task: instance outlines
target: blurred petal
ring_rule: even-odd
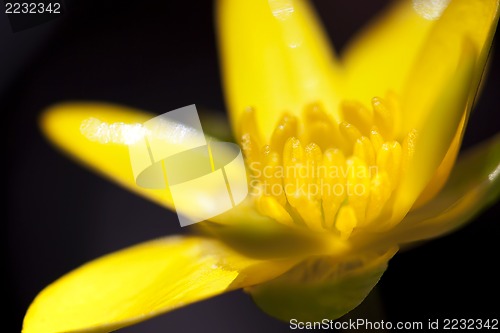
[[[237,254],[216,241],[194,237],[169,237],[134,246],[100,258],[84,265],[51,284],[38,295],[27,312],[23,328],[23,333],[40,332],[71,332],[84,330],[88,332],[106,332],[136,323],[189,304],[228,291],[260,283],[275,277],[291,267],[292,261],[262,261],[250,259]]]
[[[243,254],[253,258],[269,259],[286,258],[297,256],[310,256],[328,253],[334,253],[337,259],[343,257],[350,249],[349,245],[345,242],[340,241],[338,238],[326,233],[318,233],[304,232],[304,229],[292,228],[278,223],[267,216],[259,215],[254,210],[246,216],[243,213],[238,219],[238,223],[230,225],[224,225],[217,223],[200,223],[195,226],[204,234],[210,235]]]
[[[413,135],[408,138],[403,146],[405,157],[403,163],[404,173],[396,194],[393,213],[388,225],[399,222],[404,217],[436,172],[448,152],[457,133],[464,124],[465,110],[475,67],[475,51],[470,43],[464,41],[461,59],[456,71],[448,77],[447,84],[440,92],[439,97],[431,108],[429,115],[422,127],[417,128]]]
[[[415,203],[412,207],[412,209],[416,209],[429,201],[440,191],[445,184],[453,167],[460,149],[465,122],[465,115],[464,115],[453,140],[451,145],[446,154],[443,160],[427,185],[420,195]]]
[[[44,133],[54,144],[72,157],[131,191],[139,194],[161,205],[169,208],[173,207],[170,194],[167,190],[150,190],[137,186],[133,175],[129,155],[128,146],[112,143],[104,144],[90,140],[81,133],[80,128],[83,121],[92,117],[104,122],[111,123],[121,122],[131,124],[145,122],[156,115],[125,107],[101,103],[65,103],[53,106],[42,115],[41,126]]]
[[[455,229],[470,221],[473,217],[500,197],[500,134],[468,151],[460,156],[444,188],[432,201],[418,209],[409,213],[395,232],[397,233],[396,238],[401,242],[415,241],[439,236]]]
[[[392,248],[381,253],[372,253],[342,261],[338,261],[329,257],[313,257],[306,260],[286,273],[268,282],[246,289],[252,296],[257,305],[265,312],[275,317],[288,322],[292,319],[300,321],[320,321],[325,318],[333,320],[342,316],[360,304],[377,283],[387,267],[387,262],[397,252],[397,248]]]
[[[445,86],[449,84],[449,78],[461,65],[464,40],[471,44],[476,53],[475,68],[470,90],[467,94],[469,98],[467,105],[467,110],[471,109],[491,46],[493,36],[497,24],[499,12],[499,0],[452,0],[446,9],[430,31],[419,55],[408,75],[402,99],[402,109],[404,113],[403,133],[415,128],[420,129],[434,115],[432,107]]]
[[[267,143],[276,124],[284,111],[299,115],[305,106],[320,101],[329,112],[337,112],[340,84],[338,69],[326,37],[315,14],[306,1],[286,0],[256,0],[252,1],[232,0],[219,0],[217,4],[218,33],[222,64],[224,86],[234,132],[239,134],[242,114],[247,107],[255,108],[257,115],[257,121]]]
[[[403,1],[394,1],[393,5],[380,14],[355,37],[351,41],[342,55],[342,60],[346,68],[349,86],[347,93],[349,98],[355,98],[368,105],[373,97],[377,96],[384,97],[389,90],[400,94],[404,83],[408,76],[408,72],[416,59],[419,51],[426,38],[428,33],[435,21],[428,20],[419,15],[413,8],[413,1],[405,0]]]
[[[137,185],[132,171],[128,145],[110,142],[102,143],[97,140],[91,140],[84,135],[81,128],[82,124],[90,118],[108,124],[140,124],[156,116],[155,115],[125,107],[102,103],[74,103],[58,104],[52,107],[43,114],[41,120],[41,126],[44,133],[56,146],[85,165],[95,170],[104,176],[131,191],[147,198],[167,208],[174,209],[172,196],[168,188],[162,189],[149,189]],[[193,200],[191,196],[189,205],[181,205],[187,207],[192,207],[193,212],[183,211],[184,214],[196,213],[197,205],[193,204]],[[247,211],[246,207],[237,206],[243,210],[242,215]],[[235,211],[231,211],[231,216],[237,215]],[[227,152],[221,151],[224,155]],[[181,203],[177,202],[179,207]]]

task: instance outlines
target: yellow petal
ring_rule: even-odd
[[[459,144],[477,91],[498,19],[499,0],[460,1],[456,0],[451,2],[433,27],[409,75],[402,98],[403,121],[401,134],[415,130],[418,136],[412,158],[408,162],[406,176],[401,183],[392,218],[393,223],[403,217],[435,173],[440,164],[444,168],[438,172],[446,171],[453,159],[453,144]],[[429,199],[431,193],[424,193],[423,199]],[[444,177],[448,172],[443,172]],[[459,142],[453,142],[453,138]]]
[[[395,231],[392,237],[400,242],[416,241],[439,236],[458,228],[469,221],[482,210],[497,200],[500,196],[500,135],[498,135],[460,155],[447,183],[442,190],[432,201],[409,213]]]
[[[465,108],[467,103],[471,82],[474,75],[476,53],[471,44],[464,40],[463,50],[458,68],[447,80],[447,85],[441,90],[439,97],[431,108],[430,115],[422,126],[415,131],[415,138],[407,141],[403,150],[405,157],[403,163],[403,176],[397,190],[393,214],[390,224],[399,222],[409,210],[437,170],[449,150],[458,131],[464,127]]]
[[[463,131],[465,127],[465,115],[464,115],[453,140],[451,145],[441,163],[423,191],[420,194],[412,209],[420,207],[432,199],[436,195],[437,195],[444,185],[445,185],[451,171],[452,170],[461,146]]]
[[[227,103],[230,111],[233,130],[239,135],[240,120],[245,109],[250,106],[255,108],[257,115],[257,122],[268,143],[275,126],[284,110],[299,116],[304,107],[313,102],[321,101],[329,112],[337,112],[340,89],[339,73],[325,35],[319,25],[317,17],[308,5],[308,1],[298,0],[256,0],[252,1],[234,0],[218,0],[217,11],[218,32],[223,74],[223,80]]]
[[[269,259],[288,258],[298,256],[305,257],[328,253],[329,254],[334,253],[335,258],[344,258],[350,249],[348,244],[327,233],[316,233],[306,232],[302,229],[290,227],[279,223],[266,216],[261,215],[261,220],[253,218],[249,219],[242,218],[238,224],[234,225],[223,225],[219,223],[200,223],[195,226],[204,234],[220,240],[220,241],[241,253],[250,257],[271,260]]]
[[[360,32],[348,45],[342,55],[342,61],[346,68],[348,79],[348,87],[347,91],[348,97],[356,99],[368,105],[374,96],[385,96],[389,90],[400,94],[405,80],[428,33],[434,22],[426,19],[421,16],[414,10],[412,1],[406,0],[404,1],[395,1],[393,5],[379,15]]]
[[[468,41],[476,51],[475,70],[472,79],[471,89],[468,93],[469,97],[467,108],[469,111],[472,106],[491,46],[493,36],[497,24],[499,12],[499,0],[452,0],[446,9],[429,32],[428,37],[418,57],[409,73],[402,97],[402,108],[404,115],[403,131],[407,131],[413,128],[421,128],[428,118],[432,116],[432,107],[439,96],[444,86],[448,84],[449,77],[455,72],[461,61],[464,40]]]
[[[137,185],[132,170],[128,145],[110,142],[102,143],[97,140],[91,140],[83,132],[88,131],[81,126],[91,119],[109,124],[123,123],[128,124],[140,124],[156,116],[155,115],[129,108],[104,103],[75,102],[55,105],[42,114],[41,126],[44,133],[56,146],[85,165],[95,170],[104,176],[131,191],[147,198],[167,208],[174,209],[173,199],[169,189],[149,189]],[[197,205],[193,205],[193,197],[186,198],[190,203],[187,205],[177,196],[177,207],[192,207],[193,213],[183,209],[182,213],[196,215]],[[238,209],[247,212],[249,207],[240,204]],[[230,216],[234,216],[236,212],[232,211]],[[219,216],[222,220],[226,221],[225,217]],[[246,186],[246,184],[238,184],[238,186]],[[220,153],[225,154],[221,147]]]
[[[54,144],[72,157],[131,191],[146,197],[163,206],[173,207],[170,193],[166,190],[150,190],[137,186],[133,175],[127,146],[113,143],[102,144],[97,141],[92,141],[82,134],[80,128],[82,122],[92,117],[96,118],[103,122],[112,123],[121,122],[131,124],[144,122],[154,117],[155,115],[125,107],[102,103],[75,102],[55,105],[42,114],[41,123],[42,131]]]
[[[291,267],[291,261],[262,261],[250,259],[237,254],[214,240],[192,237],[183,238],[179,236],[150,241],[100,258],[84,265],[64,276],[46,288],[37,296],[26,314],[23,327],[23,333],[71,332],[84,330],[88,332],[104,332],[113,330],[139,322],[160,314],[227,291],[260,283],[279,275]]]

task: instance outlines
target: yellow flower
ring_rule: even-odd
[[[389,260],[402,244],[438,236],[457,228],[499,196],[500,139],[498,135],[456,159],[467,120],[479,86],[498,18],[498,0],[402,1],[397,3],[352,42],[340,59],[335,58],[315,16],[305,1],[270,0],[248,1],[220,0],[216,6],[225,88],[233,131],[245,154],[251,194],[239,207],[198,225],[203,236],[172,237],[151,241],[99,258],[67,274],[41,292],[30,307],[24,321],[23,332],[108,331],[127,326],[171,310],[233,289],[244,288],[264,311],[281,319],[315,320],[338,318],[359,305],[383,274]],[[127,146],[88,141],[80,132],[81,122],[92,116],[106,122],[140,123],[153,115],[112,105],[93,103],[64,103],[53,107],[41,118],[43,131],[58,147],[122,186],[167,207],[174,206],[168,190],[147,190],[136,186],[129,163]]]

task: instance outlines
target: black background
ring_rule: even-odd
[[[89,260],[112,251],[163,235],[187,231],[179,227],[175,215],[127,192],[89,172],[65,157],[48,145],[37,128],[37,118],[44,107],[63,100],[96,100],[113,102],[148,110],[159,114],[190,104],[225,111],[220,81],[211,2],[151,1],[82,1],[67,2],[69,10],[64,17],[14,34],[4,13],[0,13],[0,110],[7,128],[7,219],[3,243],[5,255],[7,319],[1,322],[13,332],[20,331],[22,318],[30,302],[42,288],[63,274]],[[383,299],[385,319],[395,322],[404,320],[423,321],[438,318],[492,318],[499,315],[498,237],[500,206],[496,205],[479,216],[475,222],[450,235],[397,255],[391,262],[376,291]],[[237,291],[186,307],[121,332],[234,332],[279,332],[288,330],[288,324],[280,322],[261,312],[243,292]],[[386,1],[341,1],[317,0],[319,12],[337,49],[341,49],[349,37],[384,5]],[[486,87],[468,126],[464,147],[468,147],[498,132],[500,56],[494,54]],[[361,308],[354,315],[360,318],[368,316]]]

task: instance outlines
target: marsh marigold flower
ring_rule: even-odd
[[[306,1],[253,0],[249,1],[219,0],[216,5],[223,80],[233,134],[245,155],[249,192],[247,199],[236,208],[197,225],[204,236],[177,236],[151,241],[105,256],[82,266],[47,287],[34,300],[25,317],[23,332],[111,331],[227,291],[244,288],[262,310],[280,319],[317,320],[340,317],[360,304],[377,282],[402,244],[440,236],[464,224],[499,196],[500,139],[498,135],[457,158],[463,134],[481,81],[498,18],[499,0],[397,1],[353,40],[338,59],[332,51],[315,14]],[[97,103],[67,103],[54,106],[43,114],[41,125],[48,138],[64,151],[124,187],[165,206],[174,207],[168,190],[149,190],[138,187],[133,179],[126,145],[90,141],[79,131],[83,121],[93,117],[110,124],[120,122],[134,124],[148,120],[152,115],[127,108]]]

